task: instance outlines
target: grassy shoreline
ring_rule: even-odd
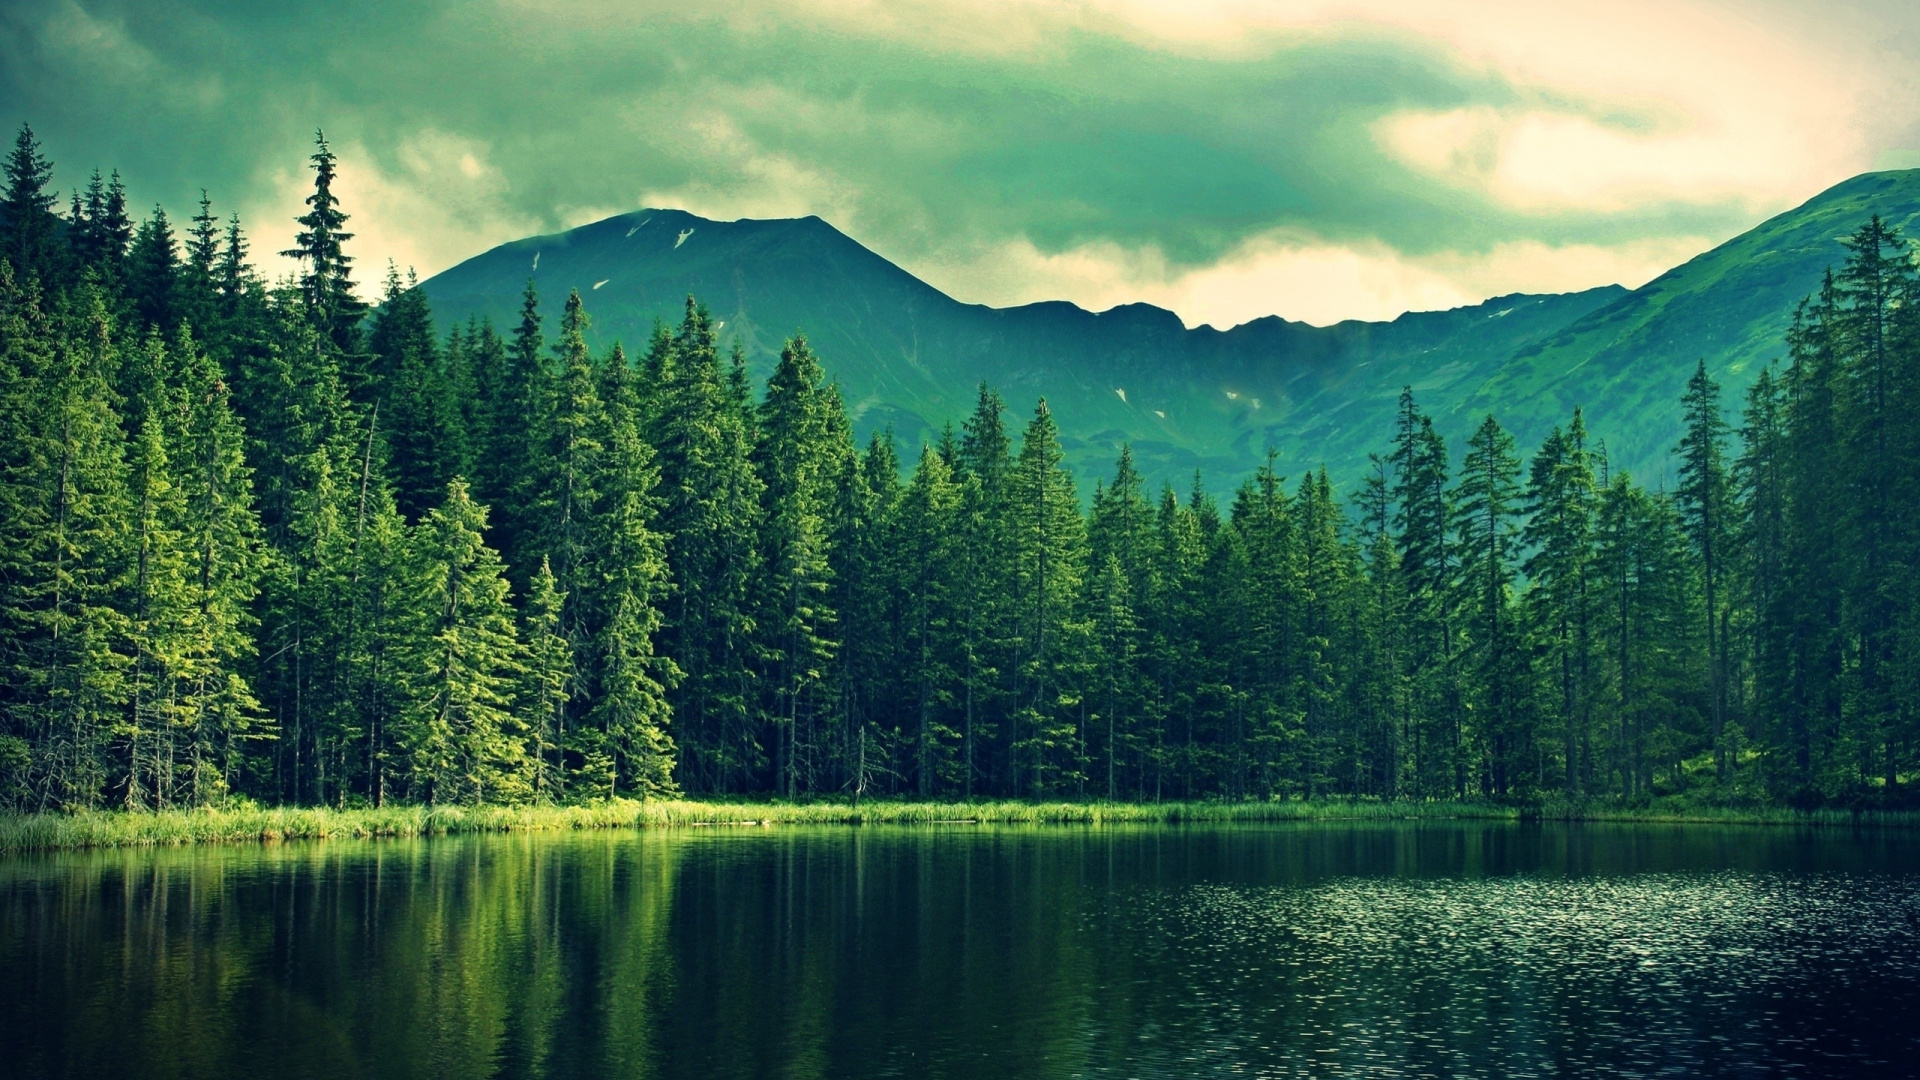
[[[0,815],[0,854],[77,849],[442,835],[457,833],[554,831],[625,828],[692,828],[737,825],[816,825],[1055,824],[1070,825],[1451,820],[1920,827],[1920,814],[1905,812],[1798,811],[1786,808],[1749,809],[1688,806],[1633,808],[1600,804],[1518,807],[1472,802],[1398,802],[1331,800],[1268,802],[1095,803],[999,801],[939,803],[890,800],[866,801],[856,808],[845,803],[738,802],[624,799],[586,805],[509,807],[406,806],[354,809],[250,807],[137,812],[109,811]]]

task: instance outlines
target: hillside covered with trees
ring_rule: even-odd
[[[1285,478],[1274,456],[1222,504],[1198,484],[1154,487],[1125,452],[1093,492],[1078,491],[1044,400],[1014,420],[989,386],[966,424],[904,454],[884,433],[859,446],[824,362],[796,335],[760,387],[696,301],[644,342],[596,342],[582,298],[526,295],[517,323],[436,326],[425,293],[390,269],[374,309],[361,294],[327,143],[313,154],[315,187],[289,247],[300,275],[268,283],[249,264],[249,238],[206,200],[178,233],[160,208],[136,221],[116,175],[56,200],[49,165],[26,128],[6,161],[0,251],[0,799],[12,809],[179,806],[235,799],[326,805],[566,801],[661,793],[1150,799],[1320,797],[1636,800],[1681,793],[1721,802],[1906,806],[1915,768],[1920,651],[1920,283],[1905,239],[1877,218],[1857,223],[1845,262],[1795,313],[1785,358],[1727,403],[1702,364],[1688,386],[1677,484],[1650,490],[1616,467],[1578,410],[1527,452],[1489,415],[1462,448],[1449,448],[1409,391],[1359,491],[1338,492],[1324,470]]]

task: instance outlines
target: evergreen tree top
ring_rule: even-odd
[[[58,194],[47,189],[52,179],[52,162],[45,157],[41,145],[28,124],[23,124],[16,136],[15,144],[4,165],[6,184],[4,208],[10,224],[32,214],[52,214]]]
[[[280,253],[285,256],[312,262],[343,273],[352,260],[341,251],[340,245],[355,236],[341,228],[350,217],[339,209],[339,203],[331,189],[337,177],[336,159],[322,131],[316,131],[316,149],[309,159],[315,172],[314,191],[303,201],[312,209],[295,220],[305,230],[296,236],[296,246]]]
[[[218,218],[211,213],[211,200],[206,190],[202,188],[197,213],[191,220],[191,227],[187,244],[187,263],[195,272],[208,279],[212,278],[220,253],[219,246],[220,234]]]
[[[336,159],[322,131],[316,131],[316,149],[310,160],[315,173],[314,191],[305,201],[310,210],[295,220],[302,228],[296,235],[294,247],[283,251],[282,255],[299,260],[305,269],[299,283],[306,306],[339,349],[352,352],[355,329],[367,306],[355,295],[351,274],[352,257],[346,254],[342,246],[355,235],[342,228],[348,219],[331,188],[337,178]]]
[[[59,220],[55,210],[57,193],[49,189],[52,177],[52,164],[45,156],[30,126],[23,124],[3,167],[6,179],[4,195],[0,197],[0,236],[5,254],[23,271],[43,272],[51,267],[44,265],[50,257]]]

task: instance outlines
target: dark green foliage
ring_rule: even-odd
[[[466,457],[461,444],[462,418],[458,413],[457,378],[448,368],[459,359],[450,349],[445,357],[437,344],[427,298],[410,279],[404,286],[397,272],[390,271],[383,300],[367,342],[374,375],[364,397],[374,408],[380,434],[387,449],[397,505],[408,520],[418,520],[439,501],[451,479],[461,474]]]
[[[685,674],[673,700],[682,756],[681,782],[694,791],[730,791],[750,787],[766,767],[766,742],[756,727],[755,624],[751,591],[758,569],[763,483],[752,465],[748,414],[730,390],[718,357],[711,318],[689,298],[683,322],[662,361],[650,435],[660,463],[661,530],[667,535],[668,564],[675,589],[668,606],[669,653]]]
[[[1034,795],[1078,789],[1084,778],[1082,667],[1088,629],[1079,607],[1086,571],[1085,527],[1071,475],[1063,468],[1057,429],[1043,399],[1026,429],[1008,486],[1009,553],[1013,561],[1015,702],[1011,722],[1014,786]]]
[[[795,336],[783,350],[757,415],[754,464],[763,484],[760,532],[758,617],[763,710],[773,732],[773,787],[782,794],[795,794],[819,769],[802,752],[817,745],[822,718],[831,709],[826,687],[834,650],[828,555],[833,484],[853,450],[837,392],[825,385],[824,372],[802,336]],[[740,405],[744,375],[733,379],[730,372],[729,397]],[[736,362],[731,372],[745,370]]]
[[[401,656],[410,698],[403,721],[414,795],[428,802],[516,802],[532,796],[534,767],[524,735],[525,725],[514,709],[516,681],[527,670],[508,599],[508,585],[499,556],[483,542],[486,510],[471,501],[463,481],[450,483],[445,500],[422,521],[415,559],[416,598],[426,625]]]
[[[665,538],[657,530],[659,472],[643,431],[643,404],[625,353],[616,345],[602,367],[597,455],[589,486],[595,501],[588,509],[588,573],[581,576],[592,623],[585,656],[597,681],[576,749],[581,754],[583,777],[596,790],[647,797],[675,793],[675,745],[670,730],[671,709],[668,694],[682,674],[673,661],[655,648],[670,587]]]
[[[0,256],[11,262],[21,280],[36,279],[45,287],[58,284],[65,269],[60,233],[62,224],[56,212],[56,193],[48,189],[53,171],[29,125],[22,126],[4,163],[5,189],[0,195]]]
[[[546,559],[534,576],[524,605],[523,638],[527,648],[527,658],[518,702],[529,729],[528,751],[533,760],[532,792],[536,800],[547,803],[565,795],[567,776],[564,749],[568,705],[575,676],[572,646],[560,630],[565,599]]]
[[[1035,796],[1110,799],[1489,798],[1520,806],[1688,793],[1705,800],[1869,807],[1908,801],[1920,745],[1920,427],[1920,285],[1899,231],[1873,219],[1848,238],[1848,261],[1794,314],[1785,365],[1759,371],[1733,432],[1706,364],[1679,397],[1672,494],[1634,484],[1573,410],[1525,462],[1502,424],[1487,415],[1457,460],[1408,389],[1349,513],[1325,467],[1288,480],[1271,452],[1222,509],[1201,483],[1154,497],[1130,446],[1083,503],[1054,414],[1043,401],[1017,438],[989,386],[960,430],[914,441],[910,478],[884,426],[857,451],[847,403],[807,338],[795,333],[758,394],[739,346],[691,299],[677,327],[654,326],[639,364],[595,333],[579,292],[569,294],[550,348],[531,283],[510,339],[472,319],[441,337],[423,290],[394,271],[363,338],[330,151],[320,143],[297,284],[269,290],[251,269],[237,218],[221,228],[205,195],[181,239],[160,210],[134,230],[118,179],[93,178],[59,217],[36,142],[24,131],[8,164],[0,286],[0,802],[12,807],[176,806],[243,797],[298,804],[558,802],[692,790],[806,798]]]
[[[180,322],[182,291],[177,242],[164,209],[156,206],[153,212],[136,230],[126,261],[127,295],[135,327],[158,327],[162,332],[170,330]]]
[[[1512,439],[1490,415],[1471,438],[1461,467],[1455,508],[1459,565],[1460,614],[1467,647],[1466,664],[1472,718],[1467,737],[1476,759],[1472,765],[1481,793],[1505,796],[1512,786],[1514,768],[1528,756],[1528,661],[1521,648],[1512,600],[1518,536],[1519,464]]]
[[[95,273],[99,281],[110,289],[119,287],[123,283],[124,261],[134,234],[134,227],[128,215],[124,187],[117,172],[106,182],[96,169],[90,179],[84,197],[76,190],[67,227],[73,256],[80,266]]]
[[[125,438],[112,406],[109,375],[118,360],[107,312],[97,296],[74,327],[53,326],[31,284],[16,284],[9,269],[0,270],[0,319],[4,319],[7,434],[4,503],[4,581],[6,737],[26,743],[5,785],[16,802],[41,807],[89,807],[108,799],[113,779],[112,742],[129,709],[127,670],[130,666],[128,589],[134,524],[128,489]]]
[[[889,540],[894,558],[889,575],[899,592],[894,641],[903,732],[909,749],[911,789],[923,796],[953,790],[964,778],[964,719],[961,714],[965,657],[960,610],[960,525],[961,492],[945,459],[932,447],[924,447],[911,480],[899,497]]]
[[[1730,630],[1727,566],[1732,555],[1731,490],[1724,449],[1729,426],[1724,418],[1719,389],[1700,362],[1683,398],[1686,420],[1685,433],[1678,449],[1680,457],[1679,484],[1675,500],[1699,563],[1704,605],[1704,627],[1707,639],[1713,740],[1717,769],[1724,774],[1728,764],[1724,736],[1724,719],[1727,706],[1725,637]]]
[[[1593,772],[1594,664],[1594,621],[1597,596],[1594,584],[1596,478],[1582,415],[1577,409],[1567,429],[1554,429],[1531,462],[1525,500],[1529,519],[1521,537],[1529,552],[1522,568],[1530,583],[1524,615],[1545,691],[1536,700],[1543,713],[1541,737],[1551,737],[1546,728],[1558,728],[1566,791],[1574,798],[1591,789]]]
[[[227,311],[222,298],[220,280],[224,233],[220,220],[213,214],[211,199],[203,189],[196,213],[184,238],[183,258],[176,272],[174,299],[177,316],[202,341],[215,340],[223,336]]]
[[[530,279],[524,291],[520,320],[503,354],[492,350],[476,358],[474,381],[477,390],[484,385],[489,394],[475,408],[487,418],[484,427],[473,433],[476,450],[476,490],[480,497],[501,509],[495,524],[510,567],[523,574],[540,559],[533,538],[539,524],[523,514],[540,452],[541,423],[545,420],[550,390],[537,294]],[[495,339],[491,344],[498,349],[503,345]]]

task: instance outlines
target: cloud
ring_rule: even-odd
[[[354,141],[333,147],[338,159],[336,189],[350,215],[348,226],[354,237],[349,249],[359,259],[363,291],[370,291],[391,261],[403,274],[412,267],[424,277],[492,246],[538,231],[540,221],[516,213],[507,202],[508,180],[491,161],[488,146],[476,140],[427,128],[399,142],[384,167],[365,146]],[[276,170],[270,195],[246,208],[242,216],[257,222],[289,222],[306,211],[304,200],[311,194],[313,178],[309,168]],[[293,272],[293,263],[261,244],[254,253],[263,270],[273,277]],[[575,213],[583,221],[608,216],[596,208]]]
[[[1800,147],[1757,147],[1689,132],[1673,135],[1650,135],[1596,122],[1588,117],[1540,109],[1506,110],[1482,106],[1444,111],[1408,110],[1381,119],[1372,128],[1379,142],[1401,162],[1437,178],[1481,192],[1502,205],[1530,213],[1584,212],[1619,215],[1660,203],[1711,204],[1733,202],[1754,213],[1778,207],[1782,198],[1806,192],[1803,186],[1782,191],[1781,177],[1800,170],[1786,167]]]
[[[137,199],[187,209],[204,185],[220,206],[241,205],[262,254],[283,246],[307,189],[303,147],[316,125],[335,136],[364,279],[377,277],[389,257],[426,275],[506,239],[661,203],[716,217],[822,215],[869,246],[967,299],[1016,302],[1063,296],[1094,307],[1146,299],[1215,325],[1273,312],[1319,322],[1476,300],[1495,292],[1633,282],[1879,161],[1901,161],[1920,129],[1920,97],[1898,29],[1916,24],[1914,11],[1886,6],[1810,14],[1795,7],[1599,0],[1469,0],[1443,5],[1372,0],[721,0],[695,6],[648,0],[386,5],[370,0],[268,10],[230,0],[21,0],[0,7],[0,111],[32,118],[64,170],[121,166]]]
[[[644,189],[638,197],[643,205],[679,208],[703,216],[724,220],[745,217],[792,217],[818,214],[845,222],[857,212],[858,198],[843,179],[794,155],[766,147],[750,136],[726,109],[715,109],[684,125],[674,146],[684,160],[721,163],[723,168],[703,170],[674,187]]]
[[[930,262],[912,267],[928,280],[966,301],[1003,305],[1066,297],[1097,311],[1128,302],[1149,302],[1176,312],[1187,326],[1210,325],[1223,329],[1271,314],[1322,326],[1347,319],[1389,320],[1409,310],[1441,310],[1515,292],[1562,292],[1613,284],[1634,288],[1711,246],[1710,237],[1666,237],[1612,246],[1575,244],[1555,246],[1528,240],[1500,244],[1482,252],[1443,252],[1415,258],[1383,244],[1335,244],[1305,236],[1277,233],[1252,238],[1221,259],[1201,267],[1180,267],[1157,251],[1097,243],[1050,255],[1023,240],[972,253],[963,259]]]

